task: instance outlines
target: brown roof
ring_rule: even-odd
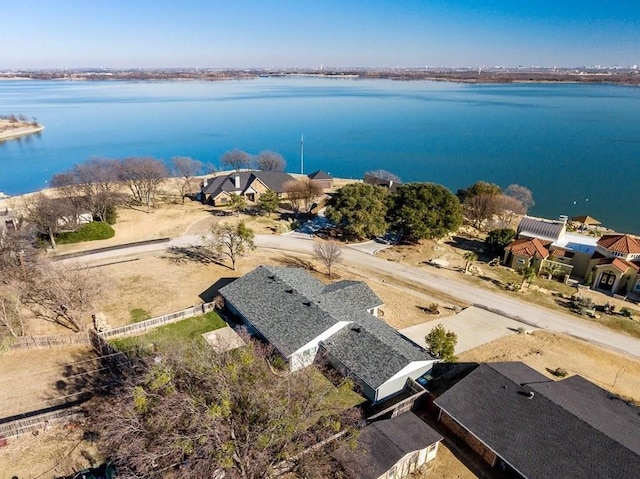
[[[623,260],[619,258],[607,258],[600,260],[597,266],[610,265],[616,268],[620,271],[624,273],[630,268],[631,268],[637,271],[640,270],[640,266],[630,262]]]
[[[564,248],[558,247],[554,247],[550,248],[550,254],[556,257],[560,257],[573,258],[575,254],[574,252]]]
[[[515,240],[504,248],[514,254],[530,257],[537,256],[543,258],[548,258],[549,252],[544,243],[537,238],[529,239],[524,237],[523,239]]]
[[[625,254],[640,254],[640,239],[626,234],[611,234],[602,236],[598,241],[597,244],[603,247],[609,251],[618,252]]]
[[[596,219],[592,217],[587,215],[573,217],[572,216],[571,221],[581,223],[585,225],[599,225],[602,223]]]

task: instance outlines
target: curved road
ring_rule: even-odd
[[[459,281],[439,276],[420,268],[381,259],[356,249],[345,247],[343,251],[343,257],[346,262],[363,268],[377,271],[439,291],[470,304],[476,304],[504,314],[533,327],[564,333],[640,359],[640,340],[605,328],[598,325],[522,301],[516,298],[494,292]],[[309,238],[288,234],[290,235],[257,235],[254,242],[258,248],[313,254],[313,241]],[[84,258],[99,259],[160,250],[175,246],[185,246],[197,244],[201,241],[201,236],[185,235],[173,239],[167,243],[133,246],[112,251],[95,253],[87,252],[85,256],[64,261],[80,260]]]

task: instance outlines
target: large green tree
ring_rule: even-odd
[[[327,218],[346,230],[350,234],[360,238],[372,238],[384,234],[389,226],[386,220],[387,209],[387,192],[383,188],[362,183],[352,183],[344,186],[333,196],[326,211]]]
[[[505,247],[509,244],[515,239],[517,234],[516,231],[510,228],[503,228],[501,229],[497,229],[490,231],[485,240],[485,242],[494,253],[502,253]]]
[[[439,324],[430,331],[425,338],[425,341],[431,354],[437,358],[442,360],[445,362],[456,362],[455,347],[457,343],[457,336],[455,332],[446,330],[442,324]]]
[[[260,195],[258,199],[258,203],[260,207],[263,211],[266,211],[269,218],[273,212],[277,209],[280,201],[278,195],[273,190],[269,189]]]
[[[394,230],[399,231],[404,241],[415,242],[422,239],[440,238],[451,232],[456,231],[462,223],[462,208],[456,196],[445,187],[441,185],[430,183],[410,183],[399,186],[395,192],[390,196],[388,218]]]

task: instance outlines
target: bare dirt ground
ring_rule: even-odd
[[[473,349],[459,355],[459,361],[480,362],[521,361],[550,378],[558,379],[548,371],[563,367],[570,375],[579,374],[603,388],[621,396],[626,399],[631,399],[640,406],[640,361],[602,349],[583,341],[565,335],[535,330],[532,334],[514,334]]]
[[[43,431],[36,435],[29,434],[10,441],[8,445],[0,450],[0,479],[9,479],[16,477],[23,479],[48,479],[68,475],[91,466],[100,464],[104,461],[94,444],[83,439],[83,429],[74,423],[63,426],[55,426],[49,430]]]

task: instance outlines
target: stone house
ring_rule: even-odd
[[[257,202],[260,196],[270,189],[276,193],[281,198],[287,197],[283,186],[289,181],[296,181],[293,177],[284,172],[278,171],[264,171],[256,170],[254,171],[238,171],[209,178],[205,178],[201,186],[200,196],[203,203],[211,204],[215,206],[223,206],[229,203],[231,195],[236,194],[245,197],[248,202]]]

